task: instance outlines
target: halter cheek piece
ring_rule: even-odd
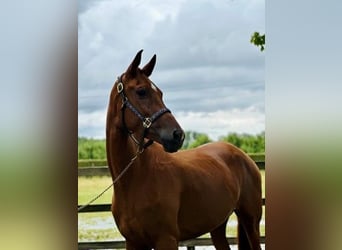
[[[123,126],[126,131],[141,150],[145,149],[153,143],[153,140],[150,139],[149,141],[143,144],[145,136],[147,135],[149,129],[153,123],[154,122],[164,114],[167,113],[171,113],[171,111],[165,107],[156,112],[149,117],[146,117],[141,114],[130,102],[124,92],[124,86],[122,80],[122,76],[120,76],[117,80],[117,91],[120,95],[122,99],[122,104],[121,108],[122,116],[122,122]],[[125,112],[124,112],[126,107],[130,109],[142,122],[142,123],[144,130],[143,135],[141,141],[138,140],[134,137],[133,132],[128,129],[126,125],[124,116]]]

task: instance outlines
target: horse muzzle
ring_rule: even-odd
[[[180,129],[174,129],[171,133],[163,134],[162,132],[161,139],[161,140],[163,147],[166,152],[172,153],[178,151],[181,147],[184,141],[185,135],[183,130],[179,128]]]

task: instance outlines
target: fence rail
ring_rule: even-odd
[[[110,173],[107,164],[106,160],[79,160],[78,163],[79,167],[78,168],[78,176],[110,176]],[[260,169],[265,169],[265,155],[263,154],[250,154],[249,156],[252,158],[259,168]]]
[[[85,207],[80,211],[77,213],[81,213],[98,212],[107,212],[111,211],[111,204],[95,204],[93,205],[89,205]],[[265,206],[265,198],[262,199],[263,203],[263,206]],[[82,205],[79,205],[78,208],[82,207]]]
[[[86,242],[78,242],[78,249],[82,250],[95,249],[125,249],[125,241],[121,240],[122,241],[108,241]],[[180,247],[187,247],[187,250],[195,250],[195,246],[212,246],[212,242],[210,238],[197,238],[192,240],[181,241],[179,244]],[[101,212],[107,212],[111,211],[111,204],[97,204],[93,205],[89,205],[82,210],[78,213]],[[228,237],[229,243],[233,245],[237,243],[237,237]],[[265,243],[265,236],[260,236],[260,243],[263,244]],[[262,198],[263,206],[265,206],[265,198]],[[81,205],[77,206],[81,208]]]
[[[125,249],[125,241],[121,240],[122,241],[113,241],[91,242],[79,242],[78,245],[78,249],[82,250],[95,249]],[[179,247],[187,247],[187,250],[194,250],[196,245],[197,246],[213,246],[212,242],[210,238],[195,238],[197,239],[193,239],[179,242]],[[228,237],[229,244],[234,245],[238,243],[236,237]],[[265,236],[261,236],[260,238],[260,242],[261,244],[265,244]]]

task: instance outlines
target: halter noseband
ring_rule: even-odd
[[[148,132],[148,130],[154,122],[164,114],[167,113],[171,113],[171,111],[167,108],[163,108],[153,114],[149,117],[146,117],[141,114],[131,103],[128,99],[124,92],[124,86],[122,80],[122,74],[117,80],[117,91],[120,95],[122,99],[122,104],[121,108],[122,114],[122,123],[126,131],[130,136],[134,142],[136,144],[137,144],[140,149],[141,150],[145,149],[153,143],[153,140],[150,139],[149,141],[143,144],[144,139]],[[142,122],[142,124],[144,128],[144,132],[141,141],[138,140],[134,137],[133,132],[128,129],[125,122],[124,113],[126,107],[128,107]]]

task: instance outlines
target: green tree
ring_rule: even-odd
[[[106,157],[105,139],[91,139],[83,137],[79,137],[78,140],[78,159],[105,159]]]
[[[206,143],[212,141],[206,134],[193,131],[185,131],[185,138],[182,147],[182,149],[186,149],[193,148]]]
[[[182,147],[182,149],[188,149],[190,145],[191,144],[202,134],[194,131],[185,131],[185,137]]]
[[[206,143],[208,143],[212,141],[206,134],[200,134],[196,137],[195,141],[194,141],[188,146],[189,150],[191,148],[195,148]]]
[[[260,153],[265,152],[265,133],[263,132],[256,135],[243,134],[231,133],[226,136],[221,137],[220,140],[232,143],[243,150],[248,153]],[[82,137],[78,137],[78,159],[106,159],[106,154],[105,139],[95,139]],[[197,147],[204,144],[212,141],[207,134],[203,133],[199,133],[194,131],[185,131],[186,136],[183,145],[182,149],[188,149]]]
[[[252,135],[244,133],[244,134],[231,133],[224,137],[221,137],[220,140],[228,142],[238,147],[244,151],[248,153],[260,153],[265,152],[265,133],[263,132],[261,133],[256,135]]]
[[[254,32],[251,37],[250,42],[258,47],[260,46],[260,50],[263,51],[264,51],[265,47],[265,33],[264,35],[260,35],[259,32]]]

